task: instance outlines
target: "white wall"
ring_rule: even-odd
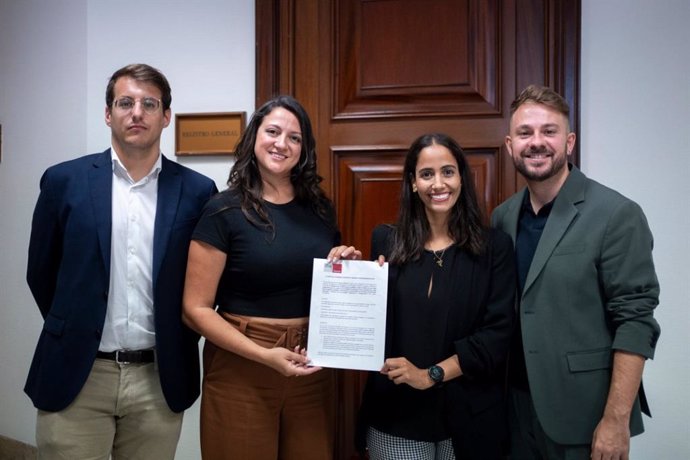
[[[253,113],[255,88],[254,40],[254,0],[87,0],[87,33],[86,38],[87,88],[83,97],[86,105],[87,151],[100,151],[109,145],[110,131],[103,121],[105,87],[110,76],[117,68],[132,62],[145,62],[158,68],[167,76],[172,88],[172,114],[179,113],[245,111],[248,117]],[[180,157],[176,160],[215,179],[219,189],[224,189],[231,164],[231,156],[198,158]],[[174,158],[174,117],[162,137],[162,150],[170,158]]]
[[[690,458],[690,362],[688,355],[690,348],[690,268],[690,60],[690,2],[686,0],[583,0],[582,17],[581,106],[582,110],[581,139],[582,165],[584,172],[638,202],[644,209],[655,238],[654,259],[661,287],[660,304],[655,314],[662,331],[654,360],[646,363],[644,383],[653,415],[653,419],[645,419],[646,433],[632,440],[632,459],[669,460]]]
[[[0,123],[3,129],[3,157],[0,167],[0,408],[0,434],[33,444],[35,412],[22,387],[42,322],[24,280],[29,227],[40,175],[49,164],[108,147],[109,131],[103,122],[105,85],[111,72],[125,64],[144,61],[161,69],[169,78],[173,91],[173,112],[252,111],[254,94],[254,9],[253,0],[58,0],[0,0]],[[689,218],[690,174],[690,59],[688,54],[690,13],[688,0],[583,0],[582,42],[582,124],[580,136],[583,171],[641,203],[646,212],[656,239],[655,259],[662,288],[661,305],[656,314],[663,328],[656,359],[648,363],[644,380],[655,419],[646,420],[647,433],[633,440],[632,459],[655,460],[690,458],[690,406],[687,389],[690,385],[689,334],[690,269]],[[198,459],[198,402],[186,415],[177,459]],[[230,158],[177,159],[215,179],[222,189],[230,166]],[[162,150],[174,159],[174,134],[172,126],[163,133]]]
[[[84,91],[87,79],[86,52],[86,0],[63,1],[61,7],[38,5],[49,2],[0,0],[0,123],[2,127],[2,160],[0,164],[0,351],[0,398],[0,434],[33,443],[35,411],[22,389],[35,344],[42,325],[41,318],[26,286],[25,275],[29,225],[38,192],[38,180],[43,169],[58,160],[84,151],[86,144],[86,95]]]

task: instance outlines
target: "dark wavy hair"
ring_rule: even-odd
[[[161,98],[163,113],[170,108],[172,99],[171,92],[171,88],[167,79],[158,69],[146,64],[130,64],[114,72],[109,81],[106,90],[106,106],[111,108],[114,100],[114,87],[118,79],[124,77],[129,77],[138,82],[147,83],[151,84],[158,88],[161,92]]]
[[[424,246],[430,235],[430,228],[424,204],[417,194],[412,191],[412,185],[415,177],[416,167],[421,150],[432,145],[446,146],[457,162],[462,184],[461,192],[449,216],[449,233],[458,246],[474,255],[479,255],[484,249],[487,233],[483,212],[478,203],[474,182],[471,171],[461,148],[453,138],[441,133],[429,133],[421,136],[414,141],[407,152],[404,166],[399,213],[393,232],[393,243],[390,259],[391,263],[400,264],[419,259],[424,250]]]
[[[319,217],[330,225],[335,226],[332,204],[320,186],[322,179],[317,173],[316,154],[316,143],[308,114],[299,102],[291,96],[281,95],[270,100],[255,111],[247,127],[239,140],[235,150],[235,163],[230,172],[228,180],[229,191],[239,192],[241,209],[246,218],[255,225],[266,228],[274,233],[275,228],[263,204],[262,194],[263,184],[254,151],[258,130],[265,117],[277,108],[284,108],[293,114],[298,120],[302,136],[302,145],[298,163],[291,171],[290,179],[295,191],[295,197],[298,202],[308,203]]]

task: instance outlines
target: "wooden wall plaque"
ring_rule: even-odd
[[[246,112],[221,112],[217,113],[175,114],[175,155],[181,156],[200,155],[232,155],[239,139],[245,128]]]

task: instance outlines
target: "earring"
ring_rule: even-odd
[[[417,193],[417,188],[416,184],[412,184],[412,189],[413,193]]]

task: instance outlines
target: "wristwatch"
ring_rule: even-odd
[[[443,368],[437,365],[434,365],[428,368],[428,374],[430,378],[434,384],[434,386],[438,386],[443,382],[445,374]]]

